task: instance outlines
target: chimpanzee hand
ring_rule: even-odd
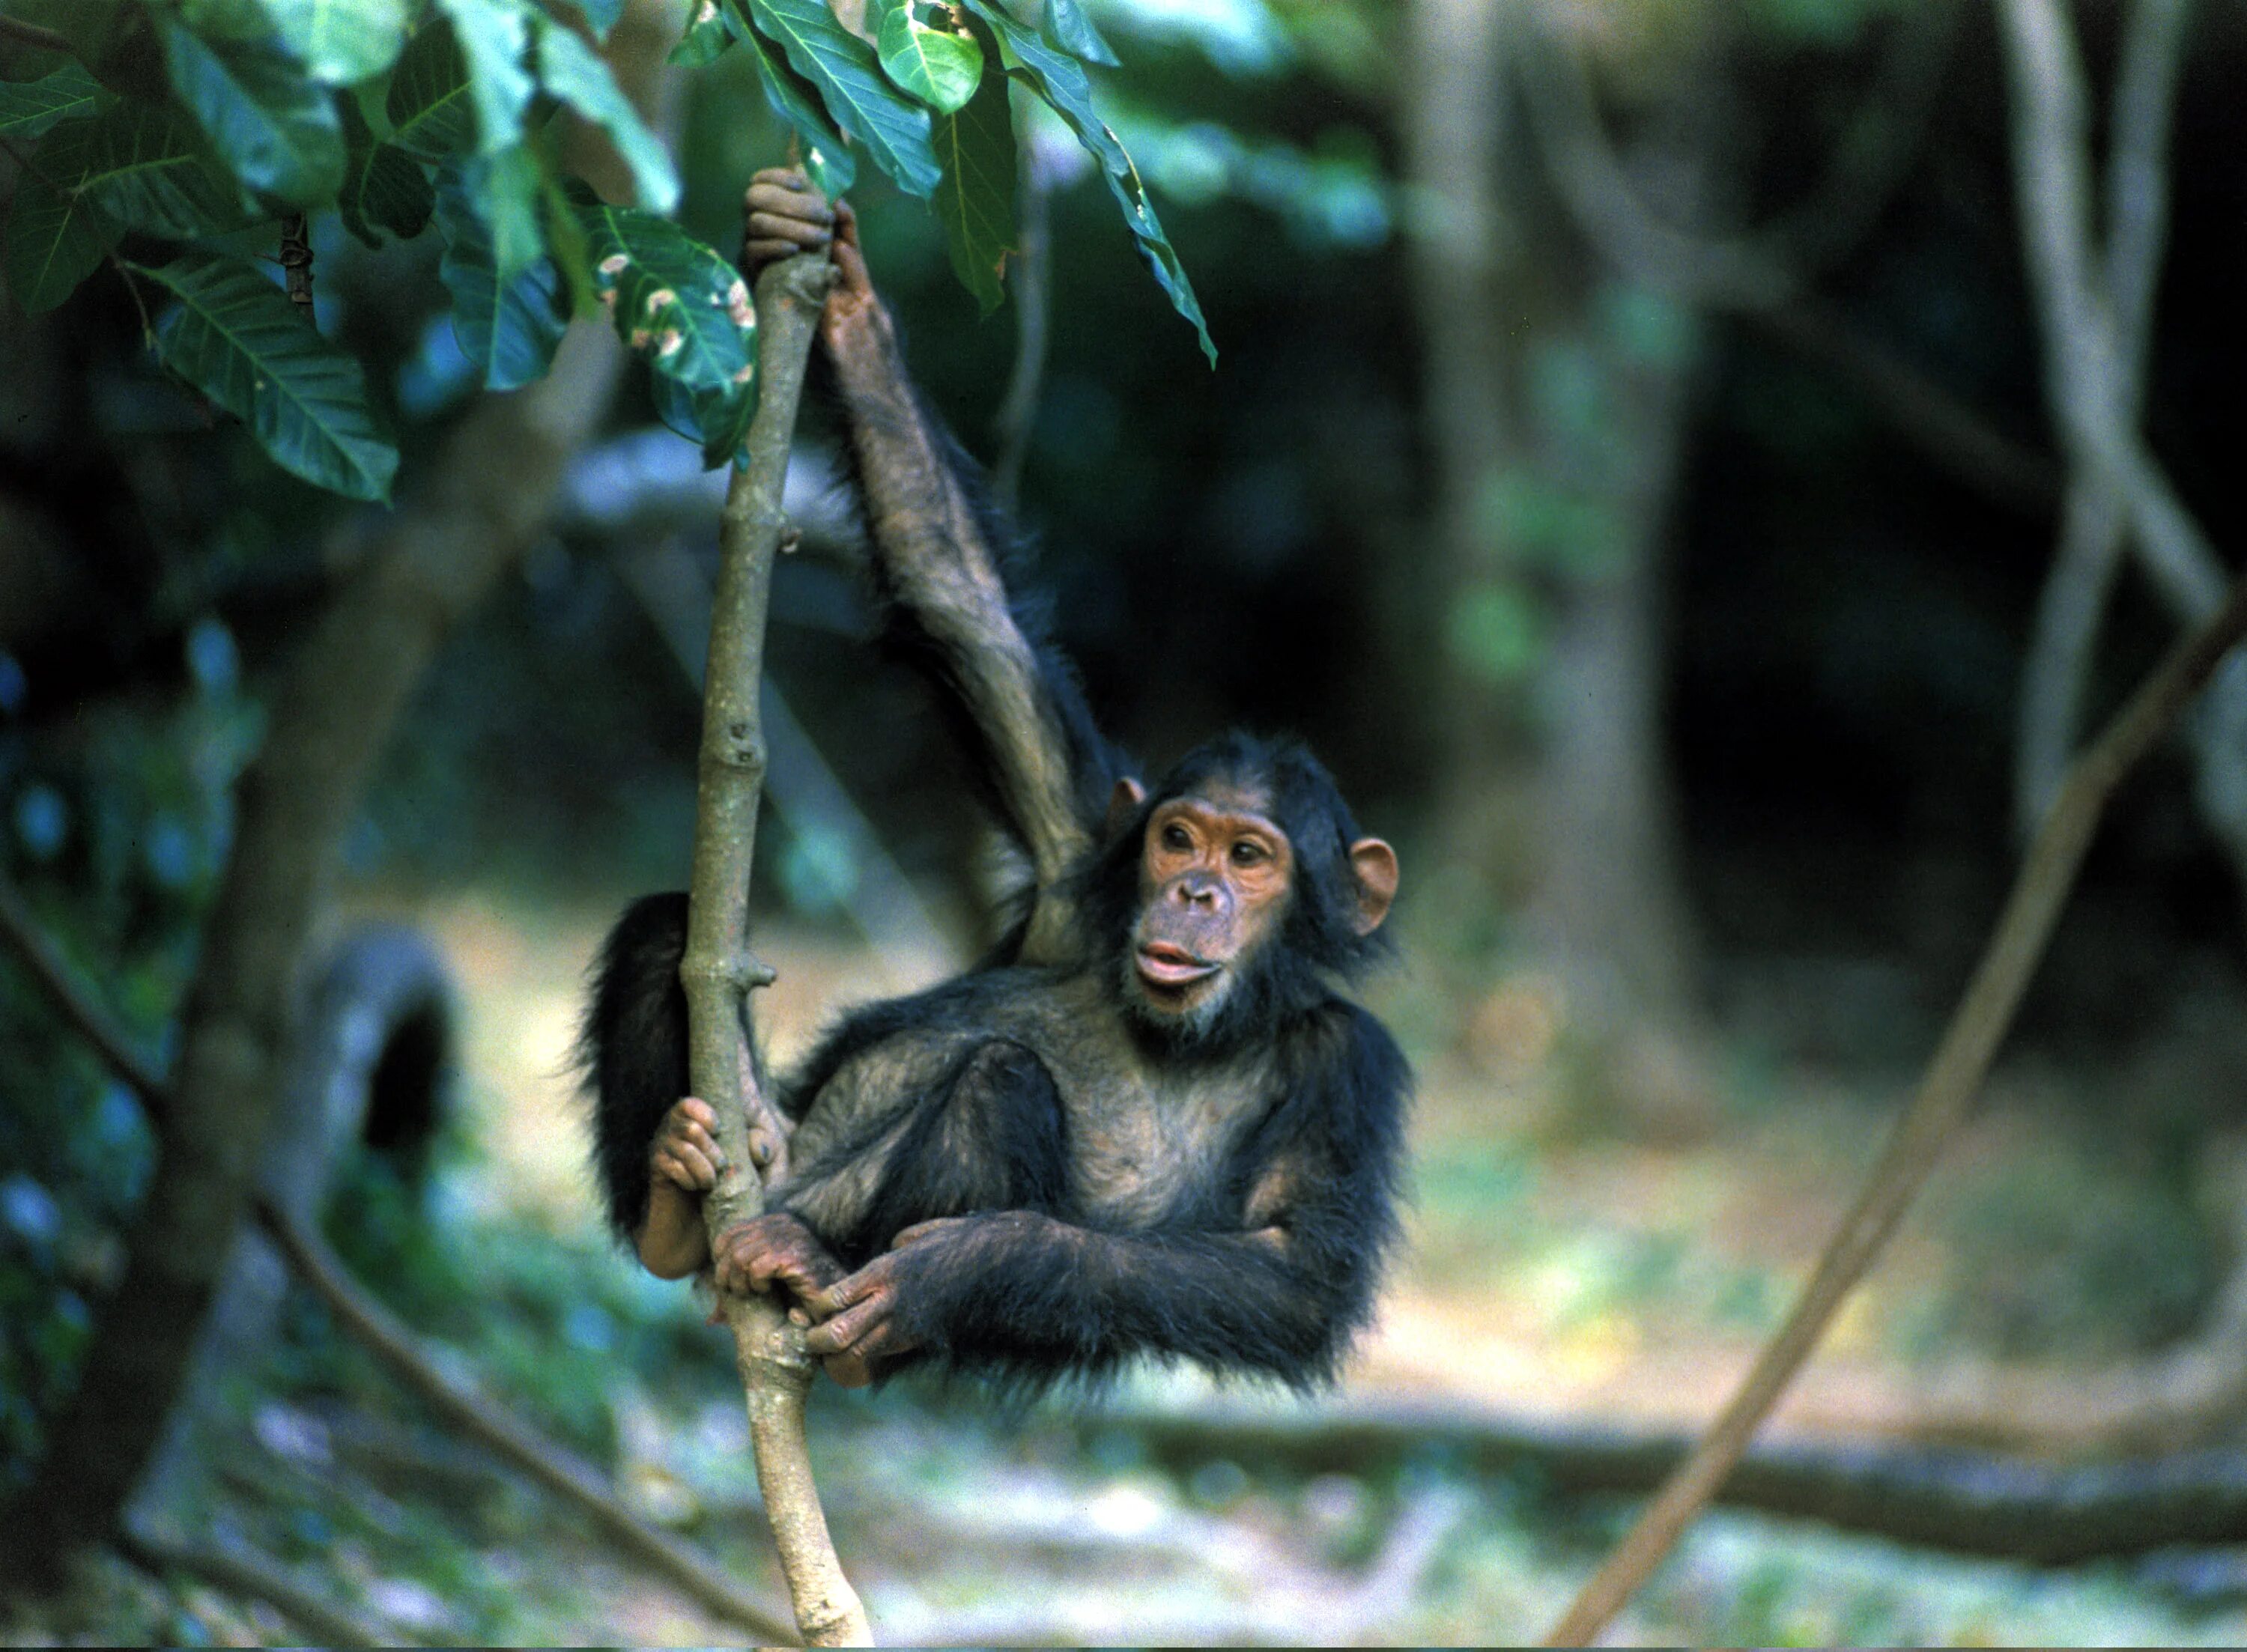
[[[771,1212],[726,1229],[716,1239],[713,1259],[714,1282],[719,1289],[738,1294],[768,1293],[775,1280],[799,1300],[807,1300],[844,1278],[845,1271],[802,1220],[788,1212]]]
[[[707,1102],[691,1096],[680,1100],[666,1112],[659,1126],[650,1153],[651,1177],[653,1182],[667,1183],[688,1193],[700,1195],[714,1188],[725,1160],[714,1136],[717,1123],[714,1112]]]
[[[879,308],[859,245],[854,212],[846,201],[826,202],[799,168],[767,168],[756,174],[744,198],[743,268],[752,282],[767,264],[795,254],[828,249],[837,274],[823,317],[823,331],[831,348],[837,343],[837,330]]]
[[[960,1253],[984,1240],[1020,1239],[1029,1228],[1051,1225],[1049,1219],[1027,1211],[929,1219],[899,1231],[888,1251],[833,1286],[802,1297],[802,1305],[817,1322],[806,1335],[807,1349],[822,1357],[827,1373],[843,1387],[865,1386],[881,1363],[912,1351],[919,1343],[901,1326],[899,1302],[919,1300],[932,1268],[940,1275],[976,1266],[972,1257]]]

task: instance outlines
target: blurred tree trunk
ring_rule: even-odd
[[[1417,220],[1409,246],[1423,341],[1424,421],[1432,472],[1433,577],[1423,567],[1435,611],[1424,666],[1438,730],[1436,845],[1443,863],[1442,905],[1522,912],[1595,1032],[1644,1018],[1662,1026],[1689,1023],[1694,1002],[1691,931],[1677,880],[1671,788],[1663,750],[1663,559],[1689,400],[1683,317],[1640,294],[1586,277],[1567,235],[1523,233],[1526,161],[1513,155],[1510,86],[1535,20],[1527,0],[1417,0],[1410,17],[1398,109]],[[1552,363],[1589,385],[1590,420],[1559,427],[1530,379]],[[1563,500],[1590,538],[1557,547],[1522,522],[1521,499]],[[1698,156],[1666,142],[1655,157],[1674,206],[1699,192]]]
[[[70,1550],[110,1536],[154,1451],[188,1371],[201,1322],[216,1294],[265,1142],[288,1039],[300,961],[342,839],[394,723],[440,645],[536,535],[572,453],[596,431],[621,368],[621,349],[610,329],[596,322],[571,329],[547,379],[524,391],[483,399],[455,427],[427,479],[316,621],[277,685],[265,743],[240,785],[236,836],[184,1011],[171,1105],[160,1122],[157,1169],[128,1240],[125,1276],[99,1314],[76,1394],[56,1420],[36,1478],[0,1519],[0,1577],[55,1576]],[[676,18],[670,0],[637,0],[609,43],[619,83],[649,111]],[[570,164],[605,190],[622,175],[607,145],[582,129],[572,136]]]

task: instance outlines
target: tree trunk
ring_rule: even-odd
[[[184,1008],[172,1106],[159,1129],[157,1168],[130,1235],[123,1280],[99,1311],[78,1391],[55,1420],[37,1477],[0,1519],[0,1576],[57,1577],[70,1550],[109,1536],[157,1448],[221,1281],[265,1143],[288,1041],[300,957],[343,837],[396,720],[439,646],[540,530],[569,459],[603,419],[623,362],[621,346],[605,325],[577,324],[565,336],[548,378],[521,392],[483,399],[452,432],[426,486],[337,592],[276,686],[266,741],[240,785],[235,843],[202,938],[201,963]],[[671,8],[666,0],[636,0],[610,39],[618,80],[645,113],[656,104]],[[583,127],[571,133],[570,162],[604,188],[619,174],[605,140]]]

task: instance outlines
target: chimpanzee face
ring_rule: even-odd
[[[1281,928],[1290,894],[1295,860],[1287,835],[1267,812],[1267,800],[1259,792],[1234,787],[1215,787],[1163,802],[1149,816],[1142,843],[1138,917],[1130,939],[1130,990],[1139,1007],[1161,1021],[1189,1025],[1212,1018],[1245,971]]]

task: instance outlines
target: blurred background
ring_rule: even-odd
[[[870,180],[855,201],[921,385],[1038,542],[1039,576],[1106,727],[1156,768],[1227,723],[1304,734],[1404,863],[1399,963],[1369,990],[1420,1073],[1409,1247],[1343,1392],[1311,1406],[1154,1373],[1099,1401],[1014,1411],[908,1380],[872,1396],[821,1389],[812,1423],[839,1548],[890,1639],[1507,1639],[1535,1635],[1621,1529],[1636,1449],[1705,1420],[1786,1306],[1932,1048],[2068,754],[2174,639],[2186,609],[2072,478],[2020,202],[2018,84],[1996,10],[1944,0],[1110,0],[1103,106],[1153,188],[1221,352],[1212,372],[1135,257],[1068,134],[1037,129],[1009,306],[979,322],[921,206]],[[2247,1626],[2247,1284],[2246,741],[2224,694],[2121,796],[1973,1123],[1778,1418],[1834,1520],[1736,1506],[1706,1519],[1618,1632],[1686,1642],[2240,1640]],[[427,980],[325,1219],[356,1276],[457,1367],[617,1477],[625,1499],[777,1599],[723,1334],[610,1246],[591,1197],[570,1051],[586,960],[625,899],[685,882],[717,481],[665,430],[636,372],[564,470],[547,525],[436,655],[350,829],[315,955],[375,924]],[[167,1048],[277,672],[381,524],[287,478],[149,363],[126,289],[98,278],[62,311],[0,331],[0,867],[74,970],[146,1050]],[[443,1425],[300,1292],[199,1403],[205,1447],[173,1470],[175,1498],[407,1634],[442,1641],[705,1641],[731,1631]],[[810,412],[791,489],[805,543],[777,572],[767,704],[775,754],[753,902],[760,946],[782,973],[755,1013],[782,1058],[843,1006],[936,979],[978,952],[986,867],[980,823],[916,683],[876,657],[830,420]],[[2078,4],[2092,262],[2126,382],[2111,387],[2216,546],[2239,537],[2247,13],[2229,4]],[[10,955],[0,967],[0,1478],[27,1478],[72,1382],[154,1159],[140,1110]],[[403,437],[402,506],[475,401],[427,242],[376,254],[315,218],[320,320],[365,358]],[[8,1620],[10,1639],[267,1639],[270,1608],[119,1559]],[[672,123],[695,231],[731,246],[741,187],[787,147],[739,52],[678,83]],[[2198,1530],[2148,1541],[2120,1504],[2101,1539],[2037,1547],[2038,1501],[2182,1450],[2233,1499]],[[2025,1507],[1914,1527],[1896,1476],[1961,1450],[2025,1468]]]

